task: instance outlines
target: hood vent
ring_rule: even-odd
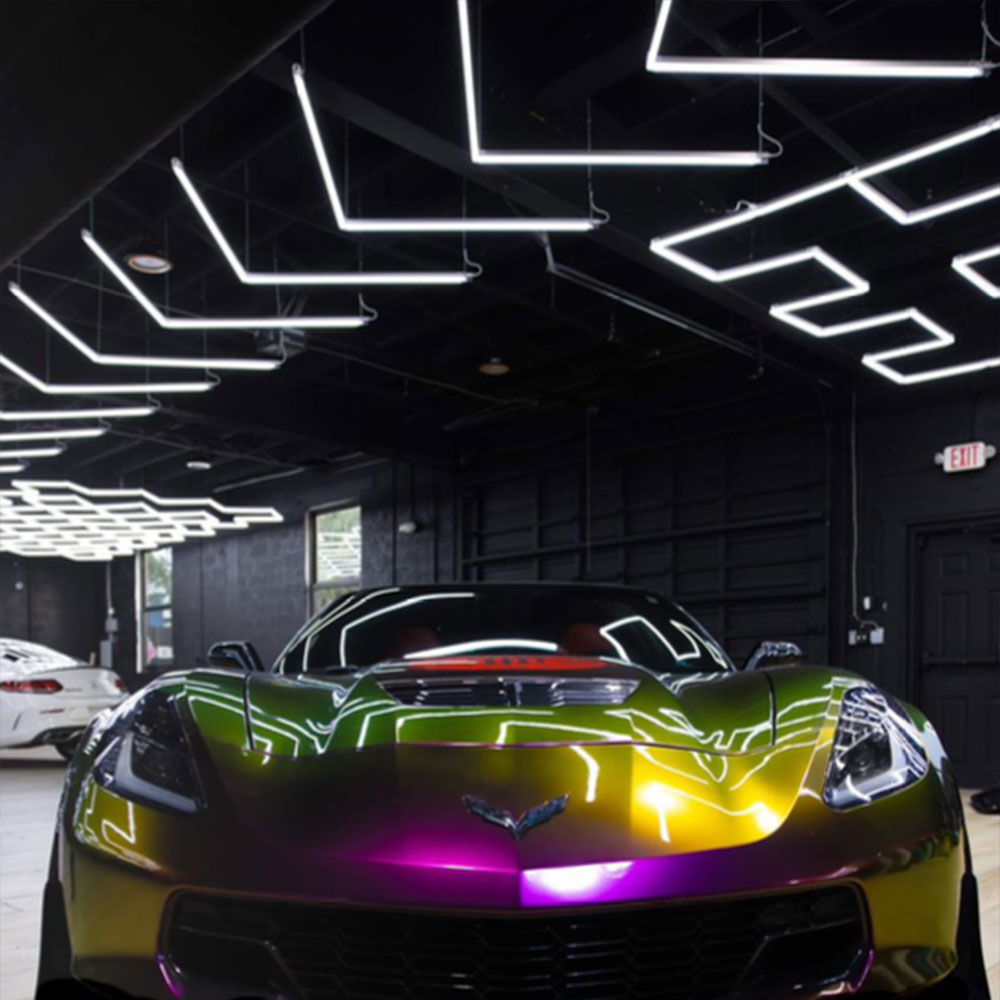
[[[614,706],[623,704],[638,687],[638,680],[595,678],[563,678],[539,676],[473,676],[461,677],[405,677],[381,679],[379,683],[384,691],[403,705],[437,707],[533,707]]]

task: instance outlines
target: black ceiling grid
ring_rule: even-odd
[[[720,217],[743,201],[763,201],[982,120],[1000,111],[1000,73],[972,81],[768,79],[652,75],[643,68],[656,5],[648,1],[543,3],[472,1],[483,145],[499,149],[594,148],[755,148],[760,97],[765,130],[784,145],[784,155],[756,168],[580,168],[478,166],[468,157],[454,1],[337,0],[243,11],[238,26],[215,4],[176,4],[153,27],[128,4],[24,5],[9,13],[0,60],[4,89],[1,203],[5,282],[14,279],[82,337],[105,352],[261,355],[275,346],[269,333],[161,331],[94,258],[78,234],[90,226],[115,259],[143,245],[166,251],[175,264],[169,279],[135,276],[150,297],[181,315],[355,314],[357,289],[248,288],[238,283],[169,169],[178,154],[236,251],[257,270],[459,269],[465,251],[484,273],[463,287],[386,287],[364,291],[378,321],[357,330],[312,331],[274,374],[221,373],[221,384],[205,395],[162,396],[156,416],[114,424],[108,435],[33,466],[32,473],[200,492],[299,468],[343,468],[372,456],[396,456],[448,467],[554,418],[575,426],[588,411],[609,422],[651,419],[712,400],[803,388],[823,394],[859,388],[877,405],[898,405],[996,386],[993,372],[900,388],[861,367],[860,355],[913,341],[908,326],[821,341],[771,319],[767,305],[824,288],[822,272],[777,272],[745,282],[712,285],[650,253],[649,239]],[[899,362],[906,371],[999,353],[995,305],[949,268],[953,253],[996,242],[995,201],[917,226],[898,227],[857,196],[846,192],[754,225],[753,248],[761,256],[819,243],[863,272],[873,289],[851,316],[913,305],[957,333],[956,348]],[[683,54],[767,54],[978,59],[982,41],[980,1],[809,3],[674,0],[668,44]],[[294,94],[291,65],[304,59],[310,91],[349,213],[361,217],[586,215],[590,193],[611,220],[587,235],[356,234],[337,229]],[[899,170],[878,182],[880,190],[910,209],[996,182],[1000,135]],[[65,382],[123,375],[89,364],[4,290],[0,296],[0,347],[25,367]],[[52,404],[8,371],[0,371],[4,408]],[[502,379],[477,370],[492,355],[512,366]],[[192,475],[184,466],[191,452],[210,457],[213,469]],[[150,379],[196,376],[150,368]],[[1000,26],[1000,3],[989,2],[986,15]]]

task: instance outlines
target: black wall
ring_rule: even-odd
[[[946,475],[934,462],[934,456],[947,445],[980,439],[1000,447],[1000,391],[987,389],[894,413],[883,409],[859,415],[858,443],[861,471],[859,494],[860,532],[859,579],[861,594],[871,594],[886,602],[887,611],[873,615],[887,629],[885,646],[847,649],[841,662],[904,697],[919,698],[916,682],[917,658],[914,633],[918,611],[913,589],[917,568],[913,545],[917,532],[930,527],[960,526],[979,518],[1000,518],[1000,455],[989,462],[984,470]],[[844,607],[849,607],[850,595],[845,592],[839,596]]]
[[[977,472],[946,475],[933,459],[946,445],[980,439],[1000,446],[1000,390],[982,383],[959,395],[907,389],[873,390],[856,400],[789,391],[674,415],[670,419],[633,426],[600,417],[578,421],[575,433],[548,435],[534,445],[483,455],[463,486],[463,570],[469,579],[598,579],[648,586],[671,593],[721,638],[738,662],[760,638],[794,639],[812,660],[847,666],[902,696],[919,700],[914,539],[922,529],[1000,517],[1000,456]],[[867,615],[885,628],[885,645],[851,648],[846,638],[853,621],[852,555],[853,521],[851,435],[855,426],[858,512],[857,593],[876,598],[881,608]]]
[[[637,423],[587,416],[532,446],[482,456],[463,489],[464,573],[471,579],[599,580],[637,585],[671,594],[718,636],[739,661],[763,638],[796,639],[816,661],[830,659],[830,561],[832,505],[829,469],[836,456],[832,417],[818,397],[785,393],[762,395],[721,407],[695,407],[666,419]]]
[[[105,606],[105,568],[103,564],[78,563],[60,559],[23,559],[4,554],[0,558],[0,635],[34,641],[86,661],[97,655],[104,628]]]
[[[934,454],[948,444],[977,438],[1000,444],[1000,393],[987,384],[961,395],[937,396],[899,389],[859,400],[856,406],[858,469],[858,591],[888,602],[872,616],[887,629],[883,647],[847,648],[847,630],[851,623],[851,401],[803,390],[756,391],[751,398],[690,408],[666,418],[629,422],[604,414],[574,414],[557,421],[503,424],[456,476],[443,470],[385,461],[346,474],[309,473],[233,497],[235,503],[274,503],[287,518],[282,525],[189,544],[175,548],[174,622],[177,666],[197,664],[212,641],[248,637],[268,662],[308,614],[305,521],[311,507],[360,501],[363,512],[363,582],[366,586],[461,579],[594,579],[638,584],[669,591],[722,637],[738,660],[762,637],[799,640],[813,660],[845,664],[903,696],[912,695],[912,537],[922,525],[1000,514],[1000,457],[982,471],[948,477],[934,463]],[[24,560],[35,598],[30,624],[25,618],[26,596],[13,590],[12,559],[0,559],[0,613],[11,630],[81,655],[97,648],[103,614],[103,568]],[[115,562],[113,598],[122,626],[116,663],[126,677],[135,672],[134,578],[131,560]],[[415,535],[400,536],[395,527],[409,519],[422,526]]]
[[[216,537],[175,547],[173,607],[175,664],[182,668],[202,662],[208,646],[221,639],[247,639],[253,642],[265,662],[269,664],[309,613],[309,595],[306,580],[306,522],[310,508],[357,502],[362,506],[362,576],[365,586],[453,579],[455,568],[453,521],[453,484],[448,474],[403,463],[386,462],[364,470],[335,477],[321,474],[296,478],[279,490],[240,495],[240,503],[275,503],[286,519],[281,525]],[[414,535],[398,535],[399,522],[413,520],[421,527]]]
[[[230,535],[175,547],[173,605],[175,666],[186,667],[203,662],[204,653],[212,642],[225,639],[247,639],[253,642],[267,663],[280,648],[281,638],[303,620],[305,608],[303,527],[297,522],[255,531]]]

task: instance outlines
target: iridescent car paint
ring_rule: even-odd
[[[68,923],[73,975],[148,998],[312,995],[288,972],[290,985],[259,983],[253,994],[191,972],[170,953],[168,926],[176,901],[192,893],[243,900],[276,900],[374,912],[522,917],[603,912],[798,893],[805,889],[845,886],[856,892],[864,937],[858,954],[833,981],[791,984],[787,995],[822,996],[870,989],[898,995],[943,980],[956,966],[961,881],[966,868],[962,819],[946,757],[929,722],[914,707],[894,708],[918,747],[922,767],[901,786],[850,808],[833,808],[824,800],[845,693],[872,687],[856,674],[813,666],[737,672],[718,660],[714,670],[655,672],[642,665],[560,651],[430,656],[367,667],[290,675],[206,669],[166,676],[92,728],[71,768],[59,818],[58,875]],[[122,723],[156,690],[177,712],[197,787],[197,803],[188,812],[143,799],[142,784],[117,781],[124,772],[101,763]]]

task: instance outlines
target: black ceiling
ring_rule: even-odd
[[[650,238],[723,215],[742,201],[759,202],[974,123],[1000,111],[1000,74],[967,81],[755,79],[652,76],[643,65],[657,5],[652,0],[472,1],[484,146],[565,149],[605,148],[755,148],[759,107],[766,132],[784,145],[783,155],[754,169],[479,167],[468,158],[454,1],[337,0],[297,33],[296,25],[323,4],[19,4],[2,52],[4,161],[0,208],[7,255],[20,254],[4,272],[92,345],[105,352],[257,355],[272,338],[248,332],[178,332],[158,329],[81,243],[80,227],[90,228],[115,257],[144,246],[165,251],[176,266],[168,278],[136,277],[151,297],[178,315],[354,314],[360,305],[354,289],[248,288],[237,283],[170,171],[170,158],[179,154],[226,233],[255,270],[458,269],[466,253],[484,272],[467,286],[371,288],[363,296],[379,318],[360,330],[308,332],[304,349],[272,374],[221,373],[221,385],[201,396],[160,396],[161,411],[147,419],[116,422],[107,437],[73,444],[61,458],[34,463],[30,473],[176,489],[209,489],[302,466],[351,464],[366,456],[396,453],[450,465],[511,419],[593,411],[641,417],[727,394],[811,387],[833,394],[854,385],[905,406],[941,393],[997,391],[996,372],[899,388],[860,367],[862,353],[913,341],[906,327],[824,342],[769,319],[767,302],[811,294],[824,285],[809,271],[713,286],[649,253]],[[866,312],[916,306],[956,333],[952,363],[1000,352],[996,305],[950,269],[952,255],[996,241],[996,201],[913,227],[896,227],[859,198],[846,196],[753,226],[754,245],[770,254],[819,243],[864,272],[873,287]],[[675,2],[667,41],[673,53],[979,59],[983,16],[1000,33],[1000,2]],[[586,215],[590,196],[611,220],[587,235],[452,235],[345,235],[334,223],[293,90],[291,64],[302,60],[338,182],[356,216]],[[146,371],[93,366],[65,344],[5,291],[0,296],[0,348],[19,364],[52,381],[146,379]],[[881,190],[911,208],[997,182],[1000,142],[996,135],[886,177]],[[60,405],[0,370],[4,409]],[[476,368],[494,354],[512,365],[509,376],[490,379]],[[191,450],[213,458],[213,470],[192,475],[183,462]],[[190,373],[154,369],[149,379],[192,377]],[[926,358],[899,363],[919,371]]]

